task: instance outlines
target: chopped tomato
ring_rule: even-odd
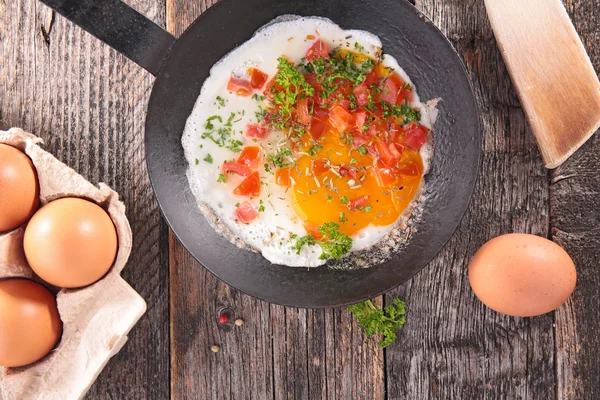
[[[312,235],[318,240],[322,238],[322,236],[318,231],[318,227],[314,225],[309,223],[305,223],[304,226],[306,232]]]
[[[386,79],[381,86],[380,100],[393,104],[396,104],[396,100],[398,95],[398,88],[392,79]]]
[[[322,40],[317,40],[308,50],[305,57],[307,61],[312,62],[320,58],[329,59],[329,53],[326,45]]]
[[[246,146],[242,151],[239,157],[237,162],[248,167],[252,169],[257,168],[261,160],[262,153],[260,147],[256,146]]]
[[[396,99],[395,104],[404,104],[405,99],[410,102],[413,97],[412,87],[409,85],[407,86],[400,76],[396,72],[388,78],[395,84],[398,89],[398,94]]]
[[[258,172],[254,172],[245,178],[239,186],[234,190],[234,194],[239,195],[254,197],[259,196],[260,192],[260,178]]]
[[[391,146],[378,138],[375,142],[375,149],[377,153],[380,160],[385,166],[390,167],[394,166],[400,159],[400,154],[393,145]],[[391,150],[393,147],[394,151]]]
[[[353,134],[352,138],[353,142],[353,147],[356,148],[360,147],[362,145],[366,145],[369,141],[366,137],[360,134]]]
[[[357,174],[356,170],[347,166],[343,165],[341,166],[340,166],[338,171],[341,177],[342,176],[347,176],[351,179],[356,179]]]
[[[268,74],[265,73],[257,68],[251,67],[250,69],[249,67],[250,81],[251,87],[257,90],[260,90],[265,84],[268,78]]]
[[[356,210],[357,208],[366,206],[368,201],[368,196],[364,195],[353,199],[348,203],[348,208],[351,210]]]
[[[259,215],[258,211],[254,207],[250,202],[246,201],[239,205],[236,209],[235,214],[238,221],[245,224],[249,223],[256,219]]]
[[[329,130],[329,126],[325,123],[319,120],[313,118],[311,126],[309,130],[311,137],[316,141],[317,141]]]
[[[421,172],[418,166],[413,162],[411,162],[406,165],[403,166],[398,169],[398,173],[401,175],[412,176],[418,176],[422,173]]]
[[[397,143],[392,143],[396,148],[401,157],[406,147],[401,144]]]
[[[377,182],[380,187],[388,187],[392,185],[396,182],[396,174],[394,170],[390,168],[385,167],[380,161],[373,167],[373,173]]]
[[[222,170],[223,174],[227,175],[228,173],[232,173],[237,174],[241,176],[246,176],[250,175],[251,171],[250,170],[246,165],[240,164],[236,162],[225,162],[222,167]]]
[[[329,116],[330,122],[339,132],[343,132],[347,130],[353,123],[353,118],[351,114],[342,107],[336,104],[330,111]]]
[[[329,167],[327,164],[327,160],[323,159],[320,159],[316,160],[312,160],[311,165],[312,173],[317,176],[329,171]]]
[[[350,102],[351,101],[347,100],[343,99],[345,100],[339,100],[336,104],[342,108],[347,111],[349,110]]]
[[[313,119],[317,119],[323,122],[327,122],[327,121],[329,117],[329,113],[327,110],[320,108],[316,108],[316,106],[313,112]]]
[[[306,97],[305,97],[300,100],[299,99],[297,111],[300,123],[304,125],[306,125],[310,124],[312,118],[311,117],[309,110],[309,106],[308,101],[310,100]]]
[[[363,131],[364,135],[368,137],[369,136],[373,136],[377,133],[375,125],[371,124],[366,131]]]
[[[266,137],[267,131],[263,124],[258,125],[256,124],[249,123],[247,126],[246,133],[245,133],[248,138],[253,138],[262,139]]]
[[[395,143],[389,143],[388,145],[389,149],[393,156],[395,160],[400,160],[402,153],[396,145]],[[403,151],[404,147],[400,147],[402,150]],[[402,146],[403,145],[398,145],[400,146]]]
[[[355,120],[356,128],[362,131],[362,128],[366,120],[366,112],[364,111],[358,111],[353,114]]]
[[[228,83],[227,90],[234,93],[239,96],[246,97],[252,94],[252,87],[250,82],[244,79],[238,78],[232,75]]]
[[[417,152],[423,145],[426,141],[427,136],[428,132],[427,128],[418,123],[413,122],[408,124],[404,127],[406,134],[404,139],[403,144],[408,147]]]
[[[364,82],[362,83],[365,83],[367,87],[370,87],[373,83],[377,83],[379,79],[378,76],[376,69],[377,68],[373,68],[371,72],[366,75],[366,78]]]
[[[402,127],[395,123],[392,123],[390,129],[388,130],[389,140],[392,142],[400,142],[404,134],[404,131]]]
[[[264,90],[263,89],[263,94],[269,99],[273,99],[274,95],[278,92],[283,91],[283,89],[280,85],[275,82],[275,78],[273,77],[267,84]]]
[[[353,89],[353,93],[356,99],[356,102],[359,107],[363,107],[367,105],[368,103],[368,96],[369,96],[367,83],[364,82],[359,85]]]
[[[290,169],[288,168],[278,168],[275,173],[275,176],[276,184],[282,186],[290,186],[291,182],[290,175]]]

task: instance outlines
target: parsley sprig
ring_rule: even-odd
[[[308,245],[314,245],[318,244],[322,249],[322,253],[319,258],[324,260],[329,259],[338,259],[350,251],[352,244],[352,239],[348,236],[339,232],[340,226],[334,222],[326,222],[318,228],[318,232],[322,235],[322,239],[317,239],[311,234],[298,238],[293,248],[299,255],[303,246]]]
[[[382,309],[375,307],[371,300],[368,300],[348,307],[349,311],[357,318],[359,325],[363,330],[365,335],[369,337],[376,335],[380,335],[381,340],[377,343],[380,347],[384,348],[391,344],[397,337],[396,332],[405,322],[405,304],[398,299],[394,299],[391,305],[386,306]]]

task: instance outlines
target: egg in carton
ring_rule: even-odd
[[[40,207],[56,199],[67,197],[78,197],[93,201],[107,211],[115,226],[118,238],[118,252],[112,267],[101,280],[85,288],[58,290],[57,305],[63,325],[62,337],[54,349],[38,362],[24,367],[14,368],[0,368],[0,400],[29,399],[61,400],[82,398],[111,357],[119,351],[127,340],[127,334],[146,311],[146,303],[120,275],[129,257],[132,246],[132,235],[130,226],[125,215],[125,206],[118,198],[118,194],[102,183],[96,187],[40,147],[41,139],[20,129],[13,128],[7,131],[0,131],[0,142],[18,148],[28,155],[36,169],[39,182]],[[51,287],[37,278],[27,263],[23,248],[24,225],[0,236],[0,279],[13,278],[26,278],[35,280],[47,287]]]

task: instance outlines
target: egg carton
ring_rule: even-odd
[[[23,248],[24,226],[0,236],[0,279],[11,278],[26,278],[35,280],[57,293],[57,303],[63,326],[63,334],[55,349],[41,360],[26,367],[14,368],[0,368],[0,400],[28,400],[32,399],[59,400],[77,399],[83,397],[107,363],[123,346],[127,340],[127,335],[146,310],[146,303],[120,275],[129,257],[132,246],[132,232],[125,215],[125,206],[118,198],[118,194],[102,183],[96,187],[40,147],[41,139],[14,127],[8,131],[0,131],[0,143],[11,145],[25,152],[31,159],[36,168],[39,181],[41,205],[63,197],[81,197],[95,202],[108,212],[117,230],[119,247],[115,261],[109,272],[99,281],[82,289],[64,289],[54,288],[38,279],[27,263]]]

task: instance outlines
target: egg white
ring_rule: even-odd
[[[231,74],[244,78],[249,67],[254,66],[273,77],[277,70],[277,58],[283,55],[298,63],[315,40],[306,39],[308,34],[322,39],[332,49],[339,46],[355,51],[354,43],[359,43],[371,57],[376,57],[382,45],[378,37],[366,31],[344,30],[328,19],[317,17],[303,17],[287,16],[282,20],[278,20],[263,27],[249,40],[232,51],[212,67],[209,78],[205,81],[192,113],[188,119],[181,139],[189,166],[187,174],[191,188],[199,204],[209,207],[225,226],[242,241],[260,251],[264,257],[273,263],[282,265],[312,267],[322,265],[326,261],[319,259],[322,249],[318,246],[305,246],[298,255],[292,248],[295,242],[293,235],[304,236],[306,232],[301,221],[295,213],[287,194],[287,188],[276,185],[272,174],[266,173],[261,166],[259,170],[263,183],[260,198],[265,209],[257,219],[248,224],[237,223],[235,216],[236,204],[246,201],[246,197],[233,195],[233,189],[243,178],[229,174],[227,184],[217,182],[223,162],[236,159],[239,154],[218,146],[209,139],[202,139],[207,119],[214,115],[220,115],[225,123],[233,111],[235,115],[231,123],[233,132],[232,138],[242,141],[245,145],[254,143],[243,136],[247,123],[256,123],[257,102],[250,97],[241,97],[227,91],[227,85]],[[369,225],[353,237],[352,251],[366,249],[376,244],[398,224],[385,226]],[[416,93],[410,106],[421,110],[422,118],[421,123],[430,128],[432,124],[427,107],[421,103]],[[408,83],[413,83],[392,56],[385,55],[383,63],[392,68]],[[283,140],[283,134],[270,132],[268,136],[269,145],[276,146],[278,141]],[[427,172],[430,151],[430,145],[425,145],[421,151]],[[224,101],[224,106],[215,100],[219,95]],[[259,198],[251,202],[259,209]],[[203,160],[210,154],[212,163]]]

